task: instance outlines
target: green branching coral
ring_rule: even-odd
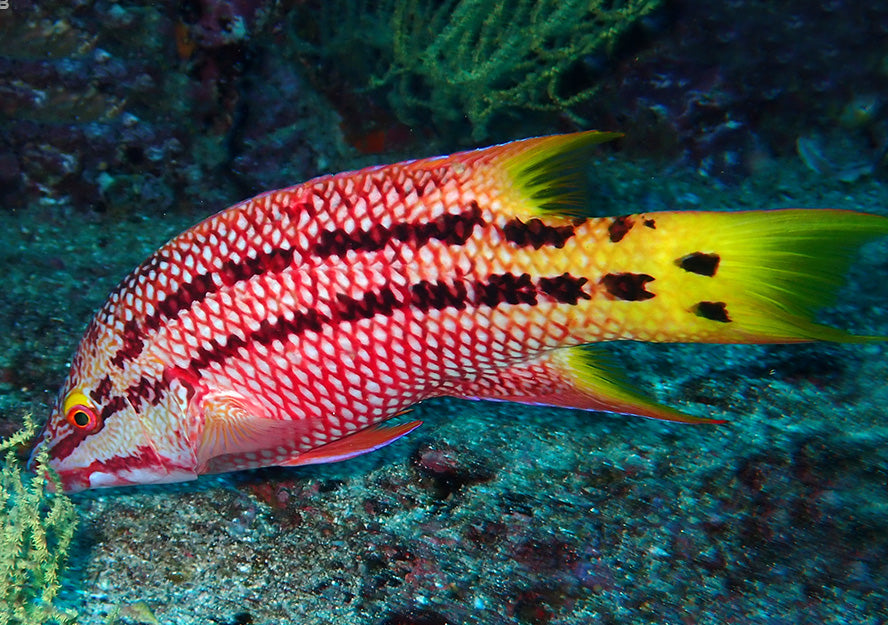
[[[62,494],[58,477],[48,468],[46,450],[38,452],[35,459],[36,476],[27,479],[14,450],[33,437],[36,427],[30,417],[26,417],[24,428],[5,441],[0,442],[0,453],[6,452],[0,480],[0,625],[35,625],[47,623],[73,623],[76,617],[73,612],[60,610],[54,604],[60,585],[59,578],[76,526],[77,517],[71,501]],[[54,482],[55,492],[49,493],[49,481]]]
[[[402,122],[417,126],[430,122],[444,132],[452,132],[468,118],[475,141],[486,137],[492,117],[517,110],[552,110],[573,116],[571,107],[594,96],[598,88],[588,76],[576,81],[572,78],[588,56],[609,56],[622,34],[662,4],[662,0],[407,0],[326,0],[320,10],[293,13],[290,24],[297,36],[296,53],[302,67],[325,69],[311,70],[318,83],[336,85],[344,77],[366,84],[371,91],[386,94],[390,105]]]
[[[610,52],[621,34],[660,4],[660,0],[519,0],[513,2],[494,0],[448,0],[438,3],[427,0],[411,0],[397,3],[392,14],[393,63],[386,75],[376,80],[375,85],[391,84],[395,89],[390,100],[400,117],[408,119],[417,109],[428,109],[435,117],[454,120],[465,114],[472,124],[474,139],[483,138],[491,115],[510,109],[559,110],[569,113],[572,106],[593,96],[596,91],[596,85],[586,85],[576,91],[564,82],[568,71],[589,54]]]

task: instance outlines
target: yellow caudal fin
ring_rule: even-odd
[[[644,338],[648,340],[755,343],[785,343],[821,340],[848,342],[884,340],[888,337],[859,336],[813,321],[817,311],[835,302],[845,274],[861,244],[888,234],[888,217],[843,210],[786,209],[769,211],[652,213],[621,218],[620,235],[613,245],[619,264],[609,276],[634,276],[636,281],[623,277],[601,283],[616,301],[623,295],[616,287],[640,287],[646,301],[621,302],[634,305],[638,318],[659,326],[630,328],[625,338]]]

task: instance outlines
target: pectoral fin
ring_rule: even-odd
[[[337,462],[358,456],[381,448],[408,434],[421,425],[422,421],[413,421],[389,427],[381,426],[373,426],[309,451],[289,460],[279,463],[282,466],[298,466]]]
[[[198,462],[198,473],[213,473],[265,466],[284,466],[289,467],[340,461],[378,449],[391,443],[417,428],[423,422],[413,421],[389,427],[373,426],[299,455],[299,440],[309,433],[310,424],[303,420],[276,419],[268,416],[260,405],[235,392],[214,392],[203,397],[197,406],[202,415],[203,424],[198,437],[195,451]]]
[[[261,407],[240,394],[232,392],[209,393],[201,399],[198,409],[203,415],[203,426],[199,436],[196,452],[199,467],[205,467],[215,458],[212,471],[228,470],[226,464],[220,464],[222,457],[235,468],[250,466],[249,462],[239,460],[243,455],[270,449],[292,446],[307,430],[307,424],[301,421],[270,418]]]
[[[653,401],[636,392],[619,371],[609,363],[601,350],[584,346],[557,350],[530,362],[520,364],[465,384],[456,395],[469,399],[485,399],[637,415],[660,420],[688,423],[723,423],[724,421],[691,416]]]

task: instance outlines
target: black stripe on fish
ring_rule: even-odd
[[[99,412],[99,427],[90,432],[74,431],[53,446],[53,456],[58,459],[62,459],[70,455],[82,441],[102,430],[109,419],[124,409],[129,405],[138,411],[146,401],[153,405],[157,405],[161,402],[173,379],[178,379],[187,391],[189,398],[193,395],[194,389],[190,382],[180,376],[174,376],[172,370],[166,370],[160,377],[151,379],[143,377],[136,383],[127,388],[123,395],[109,396]],[[91,396],[96,402],[100,403],[99,394],[105,387],[105,381],[108,381],[107,390],[110,394],[110,377],[106,376]]]
[[[279,273],[292,264],[296,249],[279,247],[237,261],[227,260],[219,270],[208,273],[190,275],[188,281],[183,281],[175,292],[168,293],[157,305],[153,313],[144,319],[141,326],[134,319],[126,323],[123,334],[123,345],[110,360],[112,364],[122,369],[126,363],[138,357],[144,346],[144,338],[161,327],[165,321],[176,317],[182,310],[186,310],[221,289],[269,272]],[[376,224],[369,229],[347,233],[341,229],[322,232],[313,249],[314,254],[324,258],[334,255],[344,255],[348,250],[363,251],[377,251],[393,241],[411,242],[418,248],[435,239],[449,245],[462,245],[467,241],[476,226],[485,224],[479,204],[472,200],[468,209],[459,214],[445,213],[431,221],[417,222],[400,222],[387,227]],[[249,213],[243,213],[255,233],[262,230],[261,224],[257,224]],[[213,276],[218,276],[218,284]]]
[[[324,258],[335,255],[342,256],[350,250],[368,252],[378,251],[393,241],[412,242],[418,247],[425,246],[431,239],[437,239],[448,245],[462,245],[467,241],[476,225],[485,225],[478,202],[472,201],[467,210],[457,214],[445,213],[431,221],[414,223],[401,222],[386,226],[377,223],[368,230],[357,230],[349,232],[341,228],[321,232],[319,241],[315,244],[313,252],[316,256]]]
[[[560,226],[551,226],[546,224],[538,218],[533,218],[524,223],[517,217],[508,222],[503,228],[504,235],[507,240],[520,246],[531,246],[535,249],[539,249],[544,246],[553,246],[560,249],[565,245],[566,241],[575,235],[575,227],[570,225]]]
[[[338,293],[335,302],[330,303],[331,316],[327,316],[311,309],[279,317],[274,321],[262,320],[258,328],[242,339],[238,334],[228,335],[224,343],[214,338],[209,341],[209,347],[200,346],[186,368],[170,367],[158,378],[152,379],[142,377],[120,396],[111,397],[101,410],[101,424],[128,405],[139,411],[146,402],[156,406],[161,402],[173,379],[178,379],[193,392],[193,383],[203,369],[237,355],[242,348],[250,349],[252,342],[269,345],[276,340],[286,343],[291,336],[300,335],[307,331],[321,332],[325,325],[370,318],[378,314],[390,317],[396,309],[414,308],[423,311],[451,308],[462,310],[469,305],[494,307],[504,303],[536,305],[541,295],[557,302],[574,305],[581,299],[591,299],[582,289],[589,280],[566,273],[559,276],[539,278],[535,283],[527,272],[517,275],[505,273],[490,275],[486,281],[474,280],[451,283],[423,281],[413,284],[399,298],[391,287],[384,286],[377,290],[365,292],[359,299]],[[76,431],[54,449],[61,458],[69,455],[88,435]],[[106,385],[110,393],[110,378],[105,377],[99,387],[103,393]]]
[[[106,374],[95,388],[90,393],[91,399],[98,404],[102,404],[110,395],[112,388],[112,381],[110,375]]]
[[[541,291],[554,298],[558,302],[572,305],[576,305],[579,299],[591,299],[591,296],[582,290],[583,285],[588,282],[587,278],[581,277],[575,277],[565,272],[565,273],[554,278],[539,278],[538,285]]]
[[[126,361],[136,358],[142,351],[144,344],[143,338],[139,328],[139,324],[132,318],[124,324],[122,335],[123,345],[117,351],[111,359],[110,363],[121,369]]]
[[[334,302],[326,302],[331,312],[329,316],[320,312],[315,308],[280,316],[274,321],[262,320],[259,328],[242,338],[236,334],[229,335],[224,342],[214,338],[209,341],[209,347],[200,346],[186,369],[176,369],[173,375],[185,374],[189,379],[196,379],[201,371],[215,362],[221,364],[227,359],[238,354],[241,348],[249,349],[252,343],[268,345],[277,340],[286,345],[290,337],[300,335],[307,331],[321,332],[324,326],[381,315],[390,316],[395,310],[413,308],[423,311],[451,308],[461,310],[469,305],[494,307],[504,303],[535,305],[541,295],[559,303],[576,304],[578,300],[591,298],[581,289],[588,279],[565,274],[552,278],[540,278],[535,284],[530,275],[525,273],[517,276],[512,274],[493,274],[486,281],[472,280],[452,283],[421,281],[398,291],[387,285],[356,298],[338,293]]]
[[[431,282],[424,280],[413,285],[410,289],[410,304],[425,312],[431,309],[441,310],[448,307],[462,310],[466,308],[468,300],[466,284],[462,282],[452,284],[442,281]]]

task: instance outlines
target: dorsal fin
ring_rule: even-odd
[[[576,216],[587,212],[583,167],[588,163],[588,154],[593,146],[622,137],[622,132],[585,131],[576,133],[547,136],[518,141],[505,145],[509,148],[503,155],[500,165],[514,183],[515,188],[532,208],[531,214],[538,217],[553,213],[565,216]]]
[[[585,131],[576,133],[538,137],[514,141],[481,149],[415,161],[409,166],[419,169],[450,167],[455,170],[470,168],[473,184],[493,190],[496,198],[513,216],[526,219],[548,215],[570,217],[588,214],[583,169],[588,162],[588,153],[594,146],[624,136],[616,132]]]

